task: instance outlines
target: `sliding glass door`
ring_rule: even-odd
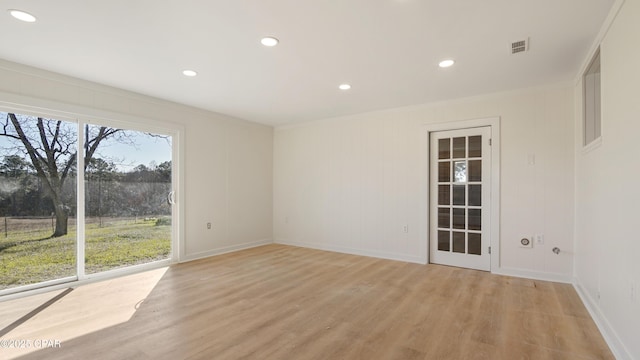
[[[35,284],[49,284],[57,281],[72,280],[76,278],[76,211],[77,207],[76,182],[77,125],[73,122],[8,112],[0,112],[0,117],[3,126],[0,130],[0,209],[2,232],[0,236],[0,293],[7,289],[29,286]]]
[[[84,188],[85,216],[85,272],[89,274],[166,259],[170,257],[171,246],[172,138],[167,135],[86,124],[85,129],[85,184]],[[95,146],[95,142],[110,132],[111,134]]]
[[[87,123],[26,115],[14,112],[0,112],[3,126],[0,130],[0,211],[2,231],[0,235],[0,294],[82,279],[108,271],[156,262],[170,259],[172,250],[173,166],[173,139],[171,133],[141,128],[134,129],[123,126],[108,126],[99,122]],[[83,178],[84,182],[78,183],[77,178]]]

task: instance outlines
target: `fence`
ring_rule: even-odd
[[[2,223],[2,230],[5,238],[8,238],[10,233],[25,233],[49,231],[53,232],[55,229],[55,216],[48,217],[36,216],[23,216],[19,217],[4,217]],[[167,217],[166,215],[160,215],[148,217],[87,217],[85,223],[88,224],[98,224],[101,226],[108,226],[114,222],[131,221],[133,224],[141,221],[155,221],[158,219],[163,219]],[[76,226],[76,217],[69,217],[68,222],[69,229]]]

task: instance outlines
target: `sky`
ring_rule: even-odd
[[[108,139],[100,145],[97,151],[99,157],[105,159],[112,159],[117,165],[119,170],[128,171],[141,164],[148,166],[153,162],[157,165],[163,162],[171,160],[171,138],[160,138],[148,136],[144,133],[135,131],[128,131],[132,139],[136,146],[120,143]]]
[[[154,137],[138,131],[126,130],[129,140],[129,144],[118,141],[113,138],[108,138],[100,143],[95,156],[115,163],[119,171],[128,171],[141,164],[148,166],[153,163],[157,165],[163,162],[171,160],[172,152],[170,137]],[[0,162],[7,155],[13,154],[15,152],[8,152],[6,149],[16,145],[16,141],[0,136]],[[35,124],[35,117],[18,117],[24,124],[25,130],[28,126],[27,123]],[[0,121],[1,125],[5,124],[7,120],[7,112],[0,112]],[[76,128],[76,123],[66,123],[71,128]],[[8,127],[9,131],[13,132],[13,127],[9,122]],[[4,130],[0,127],[0,133]]]

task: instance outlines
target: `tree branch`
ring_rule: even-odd
[[[88,132],[88,128],[85,128],[87,135],[85,141],[86,141],[85,150],[85,160],[84,167],[86,171],[88,165],[99,145],[101,141],[123,130],[120,129],[108,128],[103,126],[99,130],[97,135],[93,138],[89,140]]]
[[[10,113],[9,116],[19,138],[25,147],[37,173],[44,181],[43,181],[45,185],[52,195],[56,193],[50,181],[50,179],[43,167],[42,168],[43,162],[46,166],[46,163],[43,158],[39,155],[27,137],[18,120],[14,114]]]
[[[3,133],[0,133],[0,136],[4,136],[10,138],[17,139],[15,140],[20,140],[20,137],[16,135],[11,134],[7,132],[7,128],[9,125],[9,120],[12,114],[7,114],[7,117],[3,125]]]

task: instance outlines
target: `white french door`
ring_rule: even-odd
[[[430,258],[433,263],[489,271],[491,267],[490,240],[491,212],[490,206],[491,170],[491,153],[490,149],[491,127],[479,127],[466,129],[430,132],[430,196],[429,217]]]

